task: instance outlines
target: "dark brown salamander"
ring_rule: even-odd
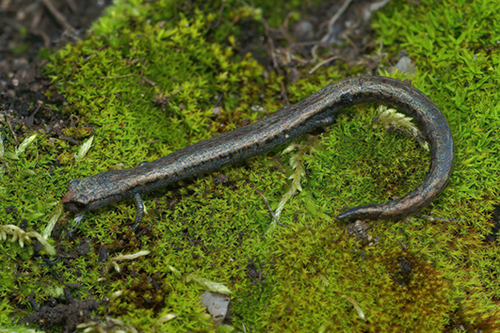
[[[72,180],[63,201],[68,210],[76,212],[96,209],[128,197],[135,197],[138,207],[136,227],[142,218],[143,210],[140,195],[169,185],[177,181],[241,161],[274,148],[316,128],[331,124],[342,109],[359,103],[374,101],[390,104],[413,118],[419,126],[431,148],[431,163],[429,172],[421,184],[413,191],[404,197],[385,203],[355,207],[339,214],[338,219],[379,219],[402,218],[421,209],[431,202],[444,188],[452,171],[454,156],[452,135],[445,118],[432,101],[420,91],[393,78],[375,77],[358,77],[344,80],[328,86],[292,106],[284,107],[261,121],[192,145],[149,163],[145,163],[133,168],[108,171],[86,178]]]

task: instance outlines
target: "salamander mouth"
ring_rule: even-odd
[[[78,212],[82,211],[86,209],[86,205],[84,203],[76,201],[74,198],[74,191],[72,190],[68,190],[68,191],[63,198],[63,203],[65,208],[70,211],[74,212]]]
[[[85,205],[80,203],[74,202],[66,202],[65,204],[64,202],[64,207],[68,210],[74,212],[80,212],[84,210],[85,210]]]

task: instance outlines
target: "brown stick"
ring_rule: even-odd
[[[50,0],[42,0],[42,1],[45,6],[54,17],[59,24],[65,29],[71,31],[75,31],[75,29],[69,24],[65,18],[57,9]]]
[[[258,193],[263,199],[271,214],[274,219],[278,225],[283,226],[288,226],[280,222],[279,221],[273,211],[268,202],[267,198],[256,188],[255,189],[256,193]]]
[[[6,116],[6,119],[9,129],[11,132],[13,136],[16,146],[20,145],[19,144],[19,142],[13,128],[11,123],[10,118],[9,116]]]

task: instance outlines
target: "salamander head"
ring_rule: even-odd
[[[67,192],[63,198],[63,203],[66,209],[73,212],[78,212],[88,210],[86,209],[88,202],[88,198],[85,197],[81,195],[76,191],[72,188],[75,181],[79,181],[79,179],[75,179],[77,180],[72,180],[69,185],[69,188]]]
[[[121,200],[125,195],[121,194],[120,188],[116,187],[114,182],[106,182],[102,175],[108,173],[104,173],[82,179],[74,179],[69,183],[68,190],[63,199],[63,203],[66,209],[73,212],[78,212],[97,209],[107,205],[113,202]]]

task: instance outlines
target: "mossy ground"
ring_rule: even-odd
[[[62,237],[56,243],[60,252],[70,252],[87,243],[91,252],[48,265],[28,246],[1,242],[0,326],[33,310],[28,300],[30,293],[39,304],[53,294],[50,288],[78,282],[83,286],[81,298],[88,293],[101,300],[120,290],[124,294],[95,313],[109,315],[143,331],[216,331],[198,300],[204,287],[187,279],[189,273],[224,284],[232,290],[232,326],[236,331],[395,332],[493,332],[500,329],[499,242],[485,242],[492,229],[492,213],[500,195],[500,26],[498,1],[424,1],[418,6],[409,2],[395,2],[374,17],[374,29],[389,61],[404,48],[418,68],[415,75],[392,74],[398,79],[407,78],[435,102],[447,118],[455,140],[456,162],[448,187],[421,213],[448,220],[441,221],[415,216],[403,221],[373,222],[371,245],[349,236],[344,225],[331,218],[347,207],[382,201],[407,193],[425,177],[429,158],[414,139],[371,126],[375,105],[353,107],[321,136],[321,149],[305,160],[309,174],[302,184],[303,191],[287,204],[280,220],[287,225],[265,234],[273,220],[257,188],[275,209],[288,188],[286,164],[278,150],[144,197],[148,211],[138,236],[127,231],[135,213],[133,201],[124,201],[88,214],[73,238]],[[42,231],[71,179],[85,177],[116,167],[132,167],[141,162],[154,160],[189,144],[254,121],[280,108],[280,78],[274,75],[263,77],[264,68],[249,56],[236,56],[238,26],[244,20],[257,20],[262,13],[234,1],[202,6],[188,2],[169,0],[118,2],[95,24],[87,39],[51,55],[46,70],[68,103],[59,107],[60,112],[78,117],[78,124],[65,129],[65,134],[79,140],[95,135],[94,146],[83,161],[76,162],[72,155],[79,148],[38,132],[37,141],[16,159],[3,157],[2,207],[17,207],[3,212],[3,224],[23,225],[24,229]],[[364,71],[339,65],[321,69],[288,88],[289,101],[296,102],[332,82]],[[111,257],[149,249],[150,255],[121,265],[122,273],[112,270],[104,276],[98,253],[104,243]],[[4,143],[7,151],[15,150],[13,138],[7,136]],[[156,320],[169,313],[178,317],[162,324]],[[211,111],[218,102],[223,111],[219,117]],[[228,183],[214,180],[221,173],[227,176]],[[273,2],[262,3],[272,12]],[[61,220],[66,229],[72,220]],[[366,315],[363,321],[357,307]],[[280,14],[272,18],[279,24]]]

